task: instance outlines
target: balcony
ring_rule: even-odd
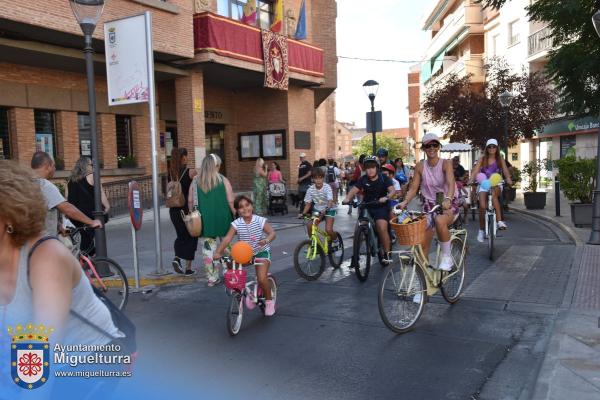
[[[552,30],[547,26],[540,30],[530,35],[528,39],[528,57],[536,56],[541,53],[552,49],[553,45],[552,40],[550,36]]]
[[[264,73],[261,31],[257,27],[247,25],[235,20],[208,12],[194,14],[194,42],[195,54],[194,63],[216,63],[243,70]],[[288,39],[288,58],[290,78],[310,84],[322,84],[324,80],[324,53],[322,49],[304,42]]]

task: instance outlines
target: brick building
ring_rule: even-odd
[[[159,156],[159,170],[166,171],[168,152],[172,146],[187,147],[193,164],[198,165],[204,155],[213,152],[221,155],[224,161],[224,171],[238,191],[251,187],[252,166],[256,155],[279,161],[285,177],[294,182],[299,152],[305,152],[311,160],[334,133],[334,99],[331,95],[337,84],[337,64],[335,34],[336,2],[332,0],[306,0],[307,39],[299,42],[288,37],[289,65],[289,90],[265,89],[260,27],[269,27],[274,15],[274,1],[258,1],[259,9],[256,27],[238,22],[240,8],[237,0],[112,0],[107,3],[94,35],[96,86],[100,156],[104,181],[127,177],[149,175],[151,171],[148,104],[108,107],[102,22],[151,10],[153,17]],[[57,172],[57,177],[65,177],[80,155],[90,154],[90,138],[82,34],[66,0],[48,0],[42,9],[37,2],[16,1],[0,2],[0,158],[13,158],[27,164],[36,148],[45,149],[64,164],[65,172]],[[301,0],[284,0],[284,35],[293,36]],[[258,154],[248,153],[248,144],[254,152],[258,148]]]

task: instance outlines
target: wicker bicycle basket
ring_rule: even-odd
[[[397,217],[396,217],[390,221],[392,227],[396,234],[397,242],[400,245],[407,246],[411,246],[416,245],[423,242],[427,226],[427,219],[423,217],[416,221],[405,224],[401,224],[397,223]]]

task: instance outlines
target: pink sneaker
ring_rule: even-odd
[[[265,316],[273,316],[275,313],[275,304],[273,300],[266,300],[265,303]]]
[[[247,309],[252,310],[255,308],[256,304],[253,300],[253,294],[250,293],[246,295],[245,300],[245,305]]]

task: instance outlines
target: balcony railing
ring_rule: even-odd
[[[530,35],[528,39],[528,56],[532,56],[546,50],[550,50],[553,46],[552,40],[550,36],[552,30],[547,26],[536,32]]]
[[[126,214],[128,211],[128,199],[129,187],[128,185],[131,179],[125,179],[102,184],[111,207],[110,212],[110,216],[116,216]],[[153,201],[152,186],[152,176],[147,176],[135,179],[139,185],[141,194],[143,207],[147,209],[152,208]],[[159,177],[159,205],[164,204],[164,189],[166,185],[166,178],[164,174],[160,174]]]

